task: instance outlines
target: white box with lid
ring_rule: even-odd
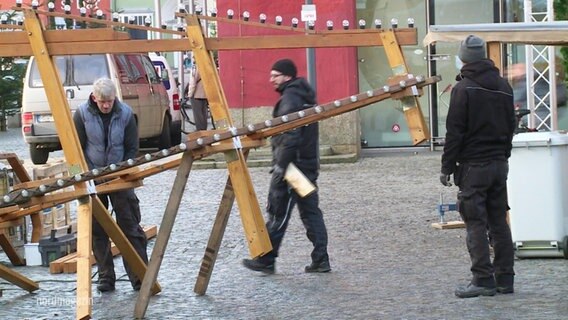
[[[510,222],[512,235],[518,257],[563,257],[568,258],[568,237],[566,236],[568,228],[568,195],[566,195],[568,180],[568,133],[559,131],[552,132],[533,132],[516,134],[513,140],[513,150],[509,160],[508,199],[510,208]]]

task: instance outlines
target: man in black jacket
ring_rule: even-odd
[[[467,235],[466,242],[472,263],[471,270],[473,275],[470,285],[456,288],[455,295],[461,298],[495,295],[497,293],[514,293],[514,251],[510,228],[506,221],[508,162],[511,152],[515,122],[512,88],[500,75],[493,62],[486,58],[486,44],[481,38],[471,35],[461,42],[458,54],[464,65],[456,79],[457,83],[452,90],[449,109],[446,122],[446,137],[442,159],[440,180],[443,185],[450,186],[450,175],[454,174],[454,181],[459,188],[458,199],[459,212],[465,222]],[[494,260],[491,261],[488,237],[488,232],[493,240]]]
[[[307,232],[307,237],[312,243],[314,248],[311,254],[312,263],[305,267],[305,272],[327,272],[331,271],[327,249],[328,238],[322,212],[319,208],[319,199],[317,191],[303,198],[298,195],[283,179],[285,171],[290,163],[294,163],[315,186],[319,172],[319,143],[318,122],[309,125],[294,129],[272,137],[271,141],[273,156],[272,178],[269,191],[267,208],[268,214],[268,221],[266,225],[273,248],[271,252],[255,260],[243,259],[244,266],[252,270],[272,274],[275,269],[275,261],[290,218],[293,207],[297,202],[301,219]],[[276,62],[272,67],[270,75],[270,82],[281,95],[273,110],[273,117],[278,117],[305,109],[317,103],[315,92],[304,78],[297,77],[297,69],[293,61],[285,58]]]

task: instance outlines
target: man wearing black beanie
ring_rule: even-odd
[[[308,239],[312,242],[311,264],[305,267],[305,272],[313,272],[322,273],[331,271],[327,249],[328,238],[322,212],[319,207],[318,190],[302,198],[291,188],[283,178],[286,169],[292,162],[316,186],[317,179],[319,174],[319,143],[318,122],[288,131],[271,138],[273,158],[272,177],[270,185],[267,206],[268,220],[266,225],[273,248],[271,252],[257,259],[243,259],[243,265],[249,269],[270,274],[275,272],[275,261],[294,206],[297,202],[301,219],[306,230]],[[316,104],[316,93],[304,78],[297,77],[297,67],[291,59],[282,59],[273,64],[270,74],[270,82],[281,96],[273,110],[273,117],[278,117],[303,110]]]
[[[466,243],[471,259],[472,280],[467,286],[459,287],[455,290],[455,295],[460,298],[467,298],[481,296],[492,296],[498,293],[514,293],[514,251],[510,228],[506,220],[508,163],[512,148],[512,139],[516,124],[512,88],[502,77],[492,61],[487,59],[485,40],[471,34],[461,42],[458,55],[464,64],[456,78],[457,83],[452,90],[446,124],[447,129],[442,160],[440,180],[443,185],[450,186],[450,175],[454,174],[454,182],[459,187],[458,198],[459,212],[465,223],[467,232]],[[494,259],[491,260],[487,230],[493,241]]]

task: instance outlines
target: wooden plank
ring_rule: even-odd
[[[400,99],[408,126],[410,134],[413,140],[413,144],[416,145],[428,140],[430,137],[429,131],[426,123],[417,97],[415,96],[408,97],[404,97]],[[380,34],[380,36],[383,41],[383,46],[389,62],[389,64],[395,76],[408,75],[408,69],[398,41],[393,31],[388,31]]]
[[[25,262],[22,257],[20,257],[10,242],[7,236],[0,230],[0,246],[8,257],[13,266],[21,266],[25,265]]]
[[[496,67],[500,70],[501,76],[507,76],[504,73],[502,57],[502,47],[501,43],[497,42],[488,42],[487,45],[488,54],[488,58],[494,62]]]
[[[206,292],[218,254],[222,240],[235,199],[235,193],[230,178],[228,178],[225,187],[213,226],[201,264],[194,288],[194,292],[200,295],[204,295]]]
[[[10,269],[2,264],[0,264],[0,277],[17,286],[31,293],[31,292],[35,291],[39,289],[39,285],[35,282],[24,276]]]
[[[35,57],[51,111],[55,121],[56,129],[68,165],[76,171],[83,172],[87,171],[88,167],[84,157],[75,127],[73,123],[68,102],[62,87],[60,78],[44,39],[42,26],[35,12],[30,9],[23,9],[25,33],[28,37],[32,52]],[[78,263],[79,271],[77,277],[77,295],[76,318],[81,319],[91,318],[92,305],[91,284],[91,270],[89,262],[92,241],[91,240],[92,221],[91,208],[91,197],[84,197],[79,199],[77,210],[78,234],[77,238]],[[86,183],[75,184],[75,189],[86,189]]]
[[[251,257],[261,256],[271,251],[272,247],[258,201],[244,157],[242,149],[236,148],[224,153],[231,181],[235,191],[241,219],[249,246],[249,250]],[[233,126],[226,99],[213,58],[206,45],[200,23],[195,16],[188,16],[186,20],[187,26],[187,33],[192,48],[196,63],[199,68],[203,81],[205,92],[208,99],[210,109],[217,129],[226,130]]]
[[[239,37],[207,38],[203,41],[209,50],[243,50],[266,49],[301,48],[311,47],[316,48],[351,47],[364,47],[381,46],[382,42],[379,36],[382,31],[349,34],[337,33],[279,35],[270,35]],[[52,55],[65,55],[115,53],[153,52],[152,51],[168,52],[187,51],[191,49],[187,39],[126,40],[97,40],[83,41],[74,35],[75,42],[47,42],[46,47]],[[29,44],[12,44],[8,41],[0,44],[0,56],[32,56],[33,52]],[[415,29],[401,29],[396,31],[396,37],[400,39],[400,43],[406,45],[417,45],[417,33]],[[80,30],[68,30],[68,32],[75,32]]]
[[[465,223],[462,221],[448,221],[450,222],[442,223],[437,222],[431,224],[432,227],[438,229],[448,229],[465,228]]]
[[[21,206],[11,206],[12,211],[8,212],[3,212],[4,208],[0,208],[0,223],[22,217],[44,209],[56,206],[60,204],[74,200],[87,195],[89,191],[82,189],[72,191],[55,193],[41,197],[34,197],[27,203]],[[138,180],[129,182],[123,182],[122,180],[118,179],[102,185],[97,185],[96,188],[97,192],[102,193],[107,193],[142,186],[142,181]]]
[[[182,157],[181,163],[178,169],[160,226],[160,232],[154,246],[149,263],[147,271],[143,279],[139,294],[135,305],[134,314],[135,318],[140,319],[144,318],[148,306],[151,293],[151,286],[157,279],[159,271],[179,209],[179,208],[193,163],[193,159],[190,152],[185,152]]]
[[[27,182],[31,180],[26,170],[15,153],[0,153],[0,159],[6,159],[20,182]]]
[[[96,29],[86,29],[64,30],[45,30],[43,33],[45,42],[49,44],[54,43],[60,43],[73,42],[86,43],[94,41],[127,40],[131,38],[127,32],[122,32],[107,28],[98,28]],[[25,32],[0,32],[0,43],[13,45],[20,44],[28,46],[31,52],[31,48],[28,37]]]

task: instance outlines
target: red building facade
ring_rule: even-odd
[[[289,58],[295,61],[298,67],[298,76],[307,77],[306,49],[269,49],[267,50],[251,50],[223,51],[219,52],[219,67],[224,90],[231,108],[247,108],[259,106],[270,106],[274,104],[278,96],[269,83],[269,74],[271,65],[277,60],[283,58]],[[321,48],[315,50],[318,102],[323,103],[358,92],[356,48]],[[302,6],[306,2],[298,0],[278,1],[230,0],[217,2],[218,15],[225,18],[229,9],[233,10],[235,19],[242,19],[242,13],[247,10],[250,14],[250,20],[258,22],[260,13],[266,14],[268,23],[274,23],[276,15],[283,17],[282,25],[291,26],[291,21],[294,17],[300,20]],[[341,26],[342,20],[348,20],[351,26],[356,25],[356,16],[354,0],[315,0],[317,15],[316,30],[325,30],[327,20],[333,21],[336,28]],[[218,37],[284,34],[288,34],[292,32],[226,23],[218,23]],[[300,21],[299,27],[303,27],[304,23]]]

